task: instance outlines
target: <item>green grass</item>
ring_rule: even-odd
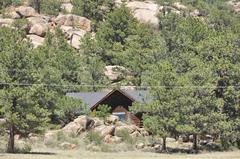
[[[90,152],[83,150],[71,150],[67,151],[50,149],[35,149],[36,154],[0,154],[0,159],[70,159],[86,159],[138,159],[189,159],[239,159],[240,157],[240,151],[220,152],[208,153],[196,154],[198,155],[190,154],[192,155],[184,154],[165,154],[151,153],[135,151],[129,152],[110,153],[96,152]],[[39,152],[39,154],[36,153]]]

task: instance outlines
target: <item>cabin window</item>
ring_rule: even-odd
[[[126,119],[126,113],[124,112],[114,112],[113,115],[118,116],[120,121],[125,121]]]

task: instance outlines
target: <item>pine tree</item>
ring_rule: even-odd
[[[33,133],[38,132],[38,133],[43,131],[48,121],[48,111],[46,107],[42,104],[42,100],[44,101],[45,94],[39,93],[45,90],[41,85],[33,85],[38,83],[38,79],[35,77],[38,77],[39,73],[36,69],[32,56],[29,49],[31,44],[28,41],[24,40],[21,33],[13,29],[5,28],[0,28],[0,39],[1,46],[0,57],[1,65],[0,63],[1,71],[1,88],[0,111],[3,116],[6,120],[6,128],[9,133],[9,139],[8,144],[7,151],[12,153],[15,152],[14,143],[14,137],[16,133],[25,134]]]

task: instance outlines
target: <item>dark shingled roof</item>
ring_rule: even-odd
[[[67,93],[66,96],[67,96],[80,99],[91,108],[112,91],[101,91],[99,92],[87,92],[71,93]],[[134,99],[135,102],[144,103],[150,103],[152,101],[152,97],[150,97],[148,91],[140,90],[122,90],[119,92],[123,92],[124,93],[133,99]],[[117,91],[116,89],[115,91]]]

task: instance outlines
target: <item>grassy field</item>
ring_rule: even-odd
[[[240,159],[240,151],[220,152],[208,153],[196,154],[198,155],[190,154],[192,155],[186,154],[162,154],[152,153],[133,151],[135,152],[127,152],[111,153],[95,152],[91,152],[80,150],[73,150],[69,151],[57,150],[44,149],[40,150],[36,150],[34,154],[0,154],[0,159],[86,159],[138,159]]]

